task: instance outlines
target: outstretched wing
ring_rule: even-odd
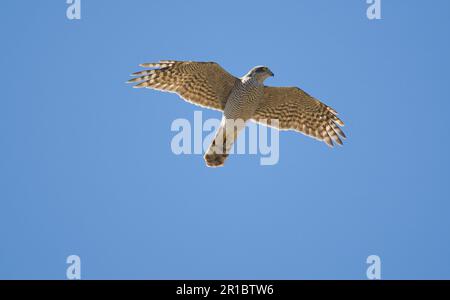
[[[277,119],[279,123],[278,128],[282,130],[295,130],[324,142],[332,147],[334,141],[342,146],[342,141],[340,137],[345,138],[345,135],[339,126],[344,126],[344,124],[337,116],[337,112],[328,106],[316,99],[297,87],[264,87],[264,98],[252,119],[258,122],[265,120]]]
[[[130,83],[138,83],[134,88],[147,88],[176,93],[190,103],[209,108],[219,110],[223,110],[228,97],[235,83],[238,79],[226,71],[219,65],[213,62],[170,61],[161,61],[158,63],[149,63],[141,64],[140,66],[154,69],[137,72],[132,75],[137,77],[127,82]]]

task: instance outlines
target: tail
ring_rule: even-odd
[[[225,161],[229,155],[228,153],[218,153],[214,150],[217,148],[216,141],[214,140],[206,153],[204,157],[206,163],[208,167],[220,167],[224,165]],[[218,147],[222,147],[226,144],[222,144],[222,145]],[[223,142],[226,143],[226,142],[227,141]]]
[[[205,160],[208,167],[220,167],[224,165],[225,161],[228,157],[231,149],[239,133],[245,126],[245,122],[239,122],[232,120],[226,120],[225,117],[222,121],[221,127],[219,128],[215,137],[208,149],[204,157]]]

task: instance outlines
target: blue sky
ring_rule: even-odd
[[[82,1],[82,20],[66,19],[66,2],[62,1],[1,1],[1,27],[0,176],[0,279],[65,279],[68,255],[80,255],[83,279],[366,279],[366,258],[373,253],[381,258],[383,279],[450,279],[449,159],[450,145],[448,129],[450,61],[450,1],[382,1],[382,20],[368,21],[365,0],[339,1],[226,1]],[[277,75],[266,84],[300,87],[339,111],[348,137],[345,146],[333,149],[297,133],[280,133],[280,162],[274,166],[260,166],[258,155],[232,156],[223,169],[207,169],[201,155],[175,156],[170,149],[172,121],[180,117],[192,120],[195,107],[170,94],[132,89],[124,83],[140,63],[162,59],[217,61],[234,75],[244,75],[253,65],[267,65]],[[204,118],[220,118],[220,112],[203,110]]]

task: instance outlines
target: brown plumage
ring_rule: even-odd
[[[167,61],[161,61],[158,63],[147,63],[139,65],[148,68],[156,68],[156,69],[140,71],[131,75],[138,76],[127,83],[133,83],[140,82],[134,88],[149,88],[164,91],[177,93],[184,99],[190,103],[212,109],[223,110],[228,97],[235,83],[238,79],[227,72],[219,65],[213,62],[189,62]]]
[[[252,120],[273,126],[274,122],[269,121],[276,119],[280,130],[294,130],[300,132],[324,142],[331,147],[336,143],[342,145],[342,139],[345,135],[339,126],[344,126],[343,122],[338,118],[335,110],[316,99],[297,87],[269,87],[264,85],[264,80],[274,75],[267,67],[259,66],[254,68],[241,78],[236,78],[215,62],[170,61],[161,61],[157,63],[147,63],[140,66],[153,69],[134,73],[135,78],[128,83],[137,83],[134,88],[147,88],[176,93],[189,102],[207,108],[223,111],[224,115],[221,127],[205,155],[205,160],[208,166],[216,167],[223,165],[233,144],[242,128],[235,130],[226,130],[227,120],[234,120],[241,119],[245,122]]]
[[[341,145],[343,144],[341,138],[347,138],[339,126],[344,126],[344,123],[337,116],[337,112],[328,106],[296,87],[264,87],[264,96],[260,104],[253,117],[255,121],[269,119],[278,119],[279,124],[278,128],[282,130],[295,130],[317,139],[326,143],[330,146],[333,146],[333,141]]]

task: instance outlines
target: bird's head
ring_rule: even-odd
[[[273,73],[268,67],[264,66],[257,66],[252,69],[249,72],[246,76],[247,77],[255,78],[262,83],[263,81],[269,77],[273,77],[274,75]]]

